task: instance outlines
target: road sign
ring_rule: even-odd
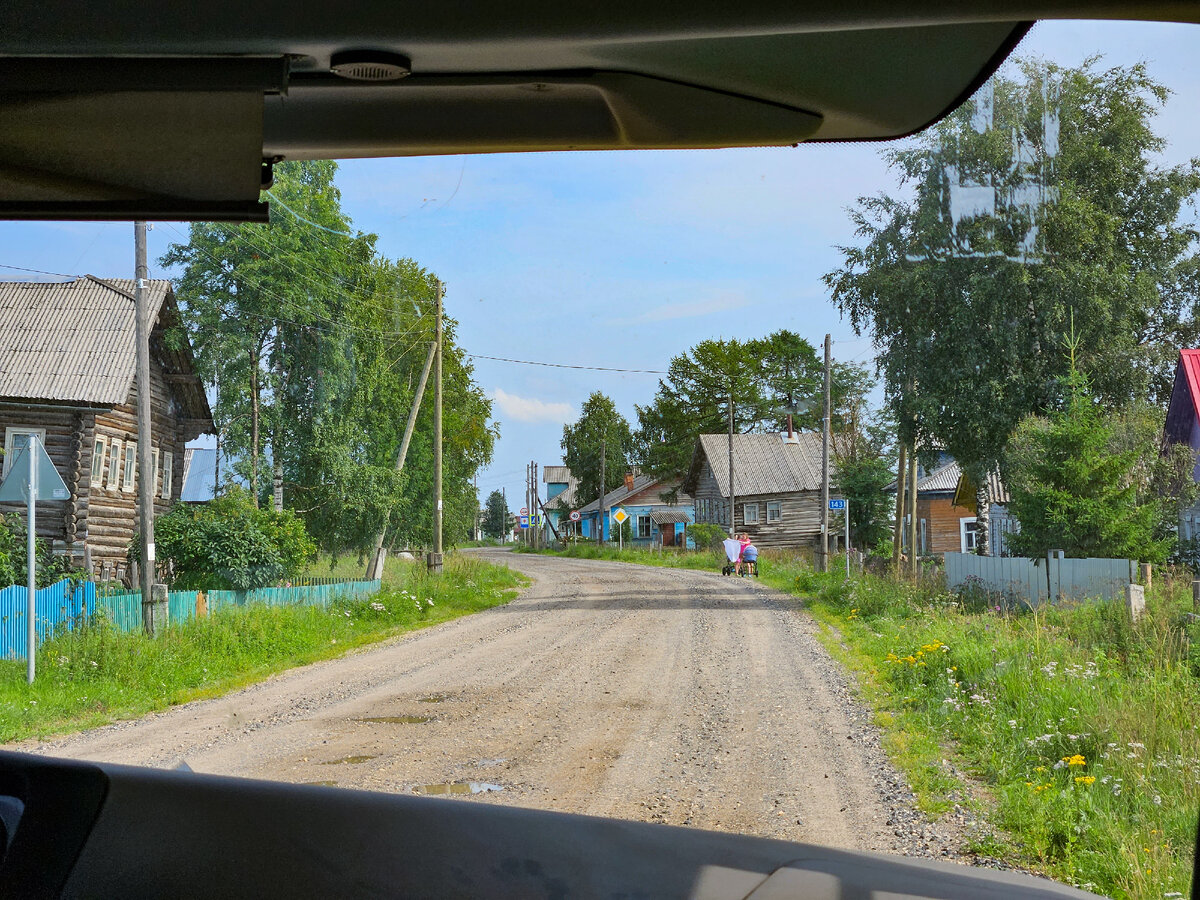
[[[611,513],[611,518],[619,524],[623,524],[630,517],[622,508],[618,508]]]
[[[529,509],[526,507],[522,507],[519,512],[521,516],[529,516]]]
[[[581,513],[577,510],[575,510],[570,512],[570,520],[574,522],[578,522],[581,518]]]
[[[846,507],[846,501],[843,499],[829,499],[829,510],[844,510]]]
[[[527,515],[521,515],[519,518],[519,527],[524,528],[530,528],[530,517]]]

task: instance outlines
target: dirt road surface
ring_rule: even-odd
[[[485,802],[701,827],[851,848],[947,857],[958,855],[961,834],[933,830],[914,812],[903,780],[887,765],[866,711],[853,699],[842,674],[814,637],[816,626],[808,615],[761,585],[712,573],[486,551],[483,555],[531,575],[535,584],[514,602],[329,661],[293,670],[248,689],[59,740],[11,747],[57,756],[166,767],[185,761],[194,771],[402,793],[447,784],[489,785],[503,789],[447,798],[446,802]]]

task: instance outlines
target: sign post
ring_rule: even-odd
[[[848,501],[844,499],[829,499],[827,508],[831,511],[841,510],[844,515],[846,577],[849,578],[850,574],[850,537],[848,511]]]
[[[621,527],[629,517],[623,508],[617,508],[610,513],[611,519],[617,521],[619,537],[619,550],[623,550],[623,530]]]
[[[26,500],[27,508],[27,682],[33,684],[36,672],[36,500],[67,500],[71,496],[36,434],[27,434],[24,445],[14,446],[14,458],[7,477],[0,484],[0,500],[9,501]]]

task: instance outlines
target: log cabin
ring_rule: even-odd
[[[759,549],[791,547],[813,548],[820,540],[821,513],[822,437],[819,433],[790,433],[734,434],[733,439],[734,497],[734,531],[747,534]],[[695,522],[729,527],[729,436],[725,434],[703,434],[698,437],[683,490],[695,497]],[[841,514],[830,514],[831,550],[840,544]],[[831,458],[830,480],[836,481]],[[831,498],[841,497],[833,490]]]
[[[956,461],[943,455],[941,465],[927,473],[919,468],[917,480],[917,549],[920,556],[940,555],[949,552],[976,553],[979,542],[976,487],[964,474]],[[1005,508],[1009,496],[997,472],[988,477],[985,487],[985,501],[989,506],[989,556],[1008,555],[1007,535],[1019,527]],[[906,526],[902,532],[902,550],[907,553],[909,515],[905,514]],[[884,490],[894,496],[897,487],[894,482]]]
[[[13,450],[36,433],[69,490],[68,500],[39,504],[37,534],[79,567],[104,580],[127,578],[127,553],[136,529],[138,427],[136,415],[137,391],[134,381],[136,361],[133,280],[84,277],[65,283],[0,282],[0,429],[4,442],[4,475]],[[148,283],[151,331],[151,439],[153,448],[155,513],[164,515],[178,496],[182,485],[185,443],[215,429],[203,384],[195,374],[192,354],[169,281],[152,279]],[[20,512],[19,504],[0,504],[0,512]]]
[[[642,473],[637,468],[625,473],[623,484],[607,493],[604,498],[604,540],[616,541],[619,527],[611,518],[611,513],[620,507],[629,515],[630,541],[633,546],[688,547],[687,525],[695,521],[693,499],[681,489],[679,479],[661,479]],[[576,533],[584,538],[594,540],[600,525],[600,499],[579,508],[581,516]]]

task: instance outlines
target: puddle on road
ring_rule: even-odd
[[[499,765],[507,762],[509,758],[496,758],[492,759],[481,759],[476,764],[477,767],[487,767]]]
[[[402,716],[363,717],[357,718],[356,721],[367,723],[388,724],[421,724],[426,723],[432,720],[432,716],[400,715]]]
[[[417,702],[426,703],[438,703],[443,702],[448,699],[451,695],[446,693],[436,693],[424,697],[418,698]]]
[[[342,758],[319,763],[323,765],[354,764],[364,762],[375,758],[379,755],[353,755]]]
[[[301,785],[314,786],[338,787],[338,782],[330,780],[321,780],[319,781],[314,781],[302,782]]]
[[[433,795],[456,794],[472,794],[503,791],[503,787],[495,784],[480,782],[467,782],[463,783],[443,783],[418,786],[413,789],[418,793]]]

